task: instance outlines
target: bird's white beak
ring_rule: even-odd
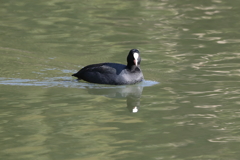
[[[138,62],[135,58],[134,63],[137,67],[138,63]]]
[[[135,52],[133,55],[134,59],[134,62],[137,67],[138,64],[138,60],[139,54]]]

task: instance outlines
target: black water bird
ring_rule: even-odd
[[[131,49],[127,57],[127,65],[120,64],[116,63],[104,63],[94,64],[86,66],[76,73],[71,76],[77,77],[79,80],[83,79],[82,80],[93,83],[103,84],[118,85],[122,85],[133,84],[141,82],[144,79],[140,66],[141,59],[139,50],[135,49]]]

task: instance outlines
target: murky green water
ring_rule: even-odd
[[[240,2],[236,0],[229,1],[225,0],[181,1],[174,0],[150,1],[64,1],[60,0],[36,1],[22,0],[24,1],[1,1],[0,10],[0,100],[0,158],[6,160],[95,160],[106,159],[113,160],[117,159],[126,160],[167,160],[171,159],[182,160],[239,160],[240,132],[240,91],[239,87],[240,65]],[[128,51],[133,48],[138,48],[141,52],[142,60],[141,67],[145,77],[145,81],[137,85],[123,86],[108,86],[78,82],[70,75],[89,63],[107,62],[126,63],[126,58]],[[132,113],[133,108],[137,107],[138,113]]]

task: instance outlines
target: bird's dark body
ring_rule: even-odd
[[[130,84],[134,84],[142,81],[143,79],[143,75],[139,66],[141,61],[140,54],[140,52],[136,49],[131,49],[127,57],[127,65],[120,64],[116,63],[104,63],[94,64],[86,66],[76,73],[72,75],[76,77],[80,80],[84,80],[88,82],[102,84],[121,85]]]
[[[139,67],[137,67],[133,70],[131,71],[126,65],[115,63],[102,63],[98,64],[95,64],[89,65],[83,68],[78,72],[72,75],[80,79],[85,80],[85,81],[93,83],[108,84],[116,85],[133,84],[140,82],[143,80],[143,75]],[[129,78],[128,74],[132,74],[131,75]]]

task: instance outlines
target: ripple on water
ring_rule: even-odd
[[[28,79],[10,78],[0,78],[0,84],[5,85],[27,86],[37,86],[54,87],[58,86],[58,87],[77,88],[83,88],[87,87],[94,88],[120,88],[124,87],[124,85],[122,86],[108,85],[96,84],[78,81],[77,80],[73,80],[72,77],[56,77],[52,78],[45,78],[45,80],[44,81],[40,81],[32,79]],[[144,87],[149,87],[158,84],[159,82],[147,80],[145,80],[142,82],[135,85],[138,85]]]

